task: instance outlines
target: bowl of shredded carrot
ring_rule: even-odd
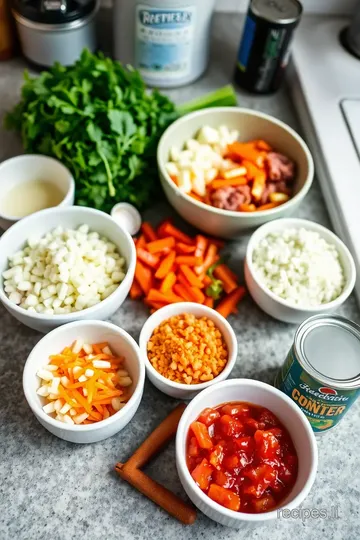
[[[184,302],[167,305],[159,309],[151,315],[142,328],[139,339],[140,353],[145,365],[148,378],[159,390],[168,395],[175,398],[189,400],[206,388],[227,378],[234,367],[237,359],[238,348],[236,336],[231,326],[223,316],[215,310],[204,305],[193,302]]]
[[[244,231],[253,229],[271,220],[287,216],[294,212],[309,191],[313,180],[314,168],[312,156],[304,140],[289,126],[272,116],[245,108],[219,108],[201,110],[182,117],[171,125],[164,133],[159,143],[157,157],[161,183],[170,203],[184,219],[207,234],[228,238],[238,238]]]
[[[108,438],[123,429],[130,421],[136,412],[142,398],[146,368],[140,358],[140,350],[133,338],[126,332],[112,323],[97,321],[79,321],[62,326],[54,330],[41,339],[31,352],[25,364],[23,375],[23,387],[26,399],[38,421],[50,432],[60,438],[74,443],[92,443]]]

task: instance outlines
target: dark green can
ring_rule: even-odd
[[[275,378],[275,386],[293,399],[307,417],[315,433],[323,433],[337,425],[356,400],[360,392],[360,326],[340,316],[326,316],[318,315],[306,320],[297,330],[293,344],[282,367]]]

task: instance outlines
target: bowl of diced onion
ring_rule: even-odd
[[[45,333],[63,324],[84,319],[105,319],[111,316],[121,305],[129,292],[135,271],[136,255],[134,244],[130,235],[108,215],[95,209],[74,206],[66,208],[56,208],[43,210],[21,220],[5,232],[0,239],[0,300],[6,309],[17,319],[27,326]]]
[[[166,129],[158,146],[157,159],[161,182],[168,201],[184,219],[196,227],[211,235],[227,238],[234,238],[271,220],[290,215],[300,204],[308,192],[313,180],[314,168],[312,156],[304,140],[289,126],[272,116],[249,109],[234,107],[218,107],[194,112],[179,119]],[[239,152],[234,162],[235,146]]]
[[[93,443],[109,437],[123,429],[130,421],[136,412],[142,398],[145,376],[145,366],[140,357],[139,347],[133,338],[126,332],[112,323],[88,320],[70,323],[53,330],[41,339],[30,353],[25,364],[23,375],[23,389],[27,402],[40,424],[57,437],[76,443]]]
[[[281,321],[297,324],[316,314],[331,313],[340,307],[350,295],[355,285],[356,273],[354,260],[346,245],[330,230],[317,223],[306,220],[293,218],[284,218],[267,223],[254,232],[248,244],[245,261],[245,278],[248,290],[253,299],[264,312]]]

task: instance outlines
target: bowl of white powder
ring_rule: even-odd
[[[347,247],[334,233],[317,223],[300,219],[277,219],[264,225],[252,235],[247,248],[245,263],[245,278],[248,289],[253,299],[261,309],[273,317],[285,322],[298,323],[315,314],[334,312],[349,297],[355,285],[356,273],[354,261]]]

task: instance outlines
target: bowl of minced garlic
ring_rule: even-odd
[[[141,354],[145,362],[148,378],[157,388],[166,394],[176,398],[185,399],[191,399],[202,390],[215,383],[226,379],[230,374],[235,364],[237,357],[237,340],[234,332],[227,320],[214,310],[200,304],[184,302],[166,306],[156,311],[146,322],[140,334],[140,346]]]

